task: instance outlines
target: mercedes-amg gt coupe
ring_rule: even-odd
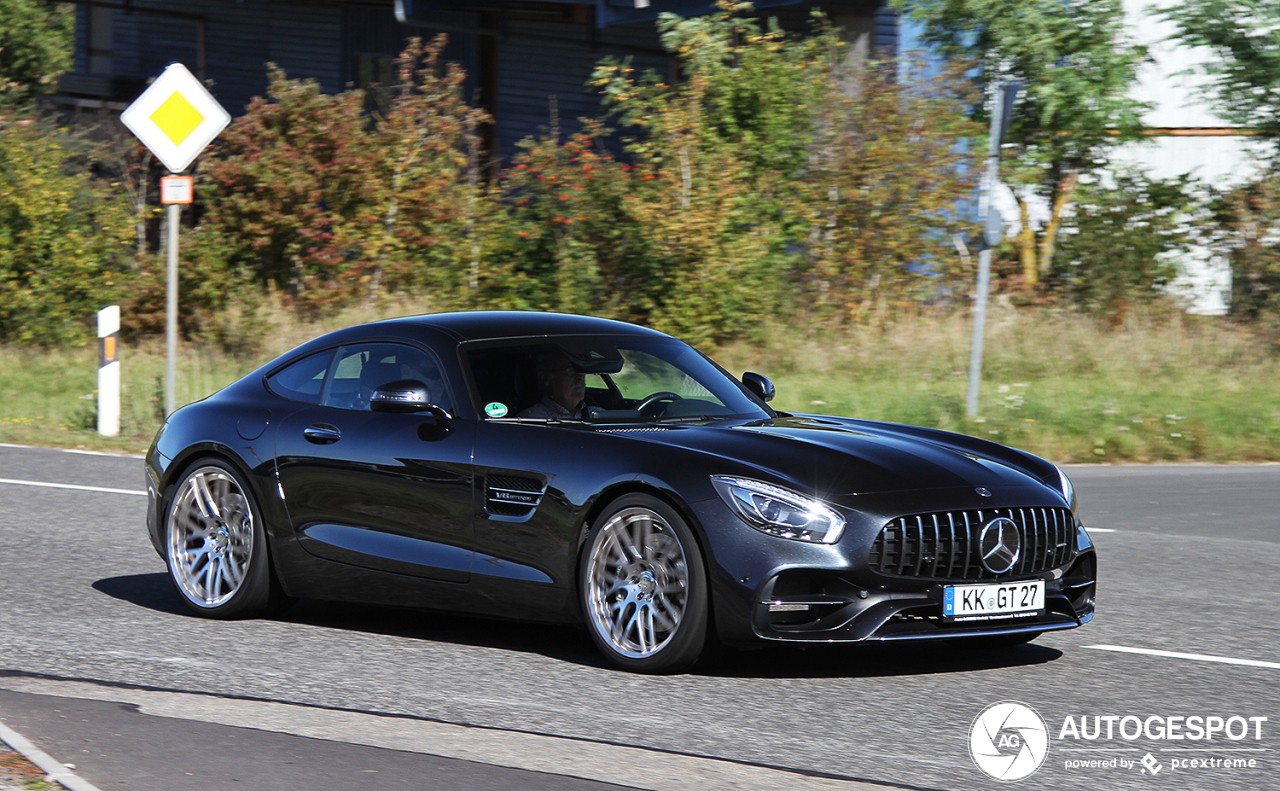
[[[694,348],[664,333],[612,320],[533,312],[467,312],[402,318],[349,327],[306,342],[219,392],[171,414],[146,454],[149,535],[184,603],[201,616],[226,618],[275,613],[298,597],[416,607],[548,623],[581,623],[611,662],[634,672],[679,672],[720,646],[950,640],[1006,646],[1089,622],[1095,613],[1096,555],[1067,476],[1055,464],[1016,449],[955,433],[860,419],[780,412],[768,406],[775,388],[762,374],[732,376]]]

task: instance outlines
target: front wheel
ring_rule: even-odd
[[[695,664],[707,643],[709,596],[705,571],[697,541],[678,513],[664,502],[648,495],[626,495],[610,505],[596,520],[584,546],[580,577],[580,592],[590,634],[601,651],[618,666],[638,673],[676,673]]]
[[[234,470],[220,461],[207,460],[191,468],[178,483],[166,513],[166,558],[170,578],[186,605],[200,615],[216,618],[228,618],[258,614],[278,604],[285,598],[272,578],[262,518],[250,491]]]

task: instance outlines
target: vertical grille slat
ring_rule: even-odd
[[[1029,528],[1026,519],[1028,509],[1021,509],[1023,533],[1031,539],[1023,556],[1021,573],[1026,573],[1026,569],[1029,563],[1033,564],[1038,561],[1039,539],[1039,526],[1035,508],[1029,509],[1031,521]]]
[[[1029,551],[1028,556],[1028,561],[1034,564],[1039,564],[1042,560],[1040,553],[1042,545],[1040,539],[1040,515],[1036,508],[1029,509],[1031,520],[1028,538],[1030,539],[1028,547]]]
[[[929,578],[936,578],[938,566],[942,554],[941,537],[937,514],[932,515],[933,541],[934,546],[933,559],[929,574]]]
[[[1039,544],[1038,555],[1038,559],[1043,567],[1047,567],[1051,561],[1052,555],[1052,551],[1051,534],[1049,524],[1049,514],[1048,509],[1041,508],[1041,521],[1044,533],[1043,543]]]
[[[1066,558],[1071,536],[1068,525],[1069,519],[1054,508],[1055,520],[1055,545],[1054,566],[1060,565]]]
[[[1048,552],[1051,546],[1049,537],[1050,533],[1048,511],[1042,507],[1039,511],[1039,517],[1036,521],[1036,553],[1032,561],[1033,568],[1041,570],[1050,568],[1050,556]]]
[[[869,564],[874,571],[888,575],[924,579],[984,581],[1036,574],[1066,564],[1074,555],[1071,539],[1072,514],[1065,508],[1028,507],[928,513],[897,517],[883,527],[869,551]],[[1011,519],[1017,527],[1021,541],[1020,558],[1010,571],[1000,575],[988,571],[979,561],[979,538],[984,525],[1000,515]]]
[[[923,516],[916,516],[916,527],[918,538],[916,546],[914,573],[911,575],[917,577],[921,576],[924,560],[926,556],[926,543]]]
[[[909,528],[907,519],[901,519],[901,532],[902,536],[900,544],[900,555],[898,569],[898,575],[904,575],[908,560],[908,548],[911,543],[911,538],[909,534]]]
[[[1073,521],[1065,512],[1062,515],[1061,535],[1059,543],[1061,545],[1060,556],[1054,566],[1060,565],[1066,560],[1069,555],[1074,537],[1074,528]]]
[[[1023,539],[1018,557],[1009,573],[1015,575],[1020,575],[1025,573],[1030,546],[1026,540],[1028,534],[1025,509],[1009,510],[1008,518],[1015,522],[1020,535]]]
[[[1063,525],[1062,542],[1063,545],[1061,557],[1057,565],[1061,565],[1071,556],[1073,547],[1075,546],[1076,526],[1074,518],[1069,514],[1064,512],[1062,516]]]
[[[948,564],[945,576],[949,578],[953,573],[953,569],[959,557],[956,541],[956,535],[954,515],[952,512],[947,514],[949,525],[949,537],[950,535],[949,547]]]
[[[1051,520],[1050,533],[1050,538],[1049,561],[1050,566],[1056,566],[1060,550],[1061,541],[1060,536],[1060,521],[1058,517],[1058,513],[1054,510],[1049,511]]]

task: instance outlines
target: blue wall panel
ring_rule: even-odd
[[[326,91],[338,91],[343,84],[341,8],[336,6],[303,6],[273,3],[238,3],[233,0],[136,0],[137,13],[116,10],[113,21],[114,68],[117,75],[145,80],[158,74],[168,64],[177,60],[195,72],[197,67],[196,20],[146,14],[143,9],[152,8],[205,16],[208,20],[206,44],[207,58],[206,78],[212,82],[211,91],[234,114],[239,114],[252,96],[266,92],[266,63],[275,62],[293,77],[317,79]]]
[[[291,77],[317,80],[326,92],[338,92],[354,81],[358,55],[395,56],[408,36],[430,37],[435,31],[396,22],[391,4],[313,4],[260,0],[134,0],[138,12],[115,11],[113,18],[113,67],[130,94],[115,97],[128,102],[168,64],[176,60],[197,71],[197,21],[145,13],[147,8],[207,18],[206,75],[214,94],[233,115],[239,115],[252,97],[266,93],[266,63],[275,62]],[[638,71],[653,68],[669,79],[673,64],[661,48],[655,24],[646,22],[596,28],[594,14],[577,15],[576,21],[524,18],[495,4],[488,16],[471,10],[472,3],[438,4],[424,19],[453,28],[446,57],[463,65],[469,75],[466,92],[474,102],[480,81],[483,19],[496,26],[496,102],[492,102],[497,122],[499,155],[506,161],[517,149],[516,142],[549,126],[554,100],[563,136],[579,128],[578,117],[599,115],[599,98],[585,86],[595,65],[602,56],[631,57]],[[875,47],[892,50],[897,37],[897,15],[875,0],[821,4],[828,12],[874,17]],[[810,4],[800,3],[761,9],[791,32],[807,31],[811,25]],[[77,72],[85,71],[86,8],[77,8]]]

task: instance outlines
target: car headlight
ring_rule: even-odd
[[[839,540],[845,524],[844,519],[832,509],[821,502],[793,491],[756,480],[722,476],[712,476],[713,485],[729,507],[750,526],[767,534],[784,538],[814,543],[832,544]]]
[[[1055,469],[1057,473],[1058,481],[1057,487],[1062,494],[1073,514],[1077,511],[1078,503],[1077,496],[1075,492],[1073,484],[1063,470],[1055,465]]]

